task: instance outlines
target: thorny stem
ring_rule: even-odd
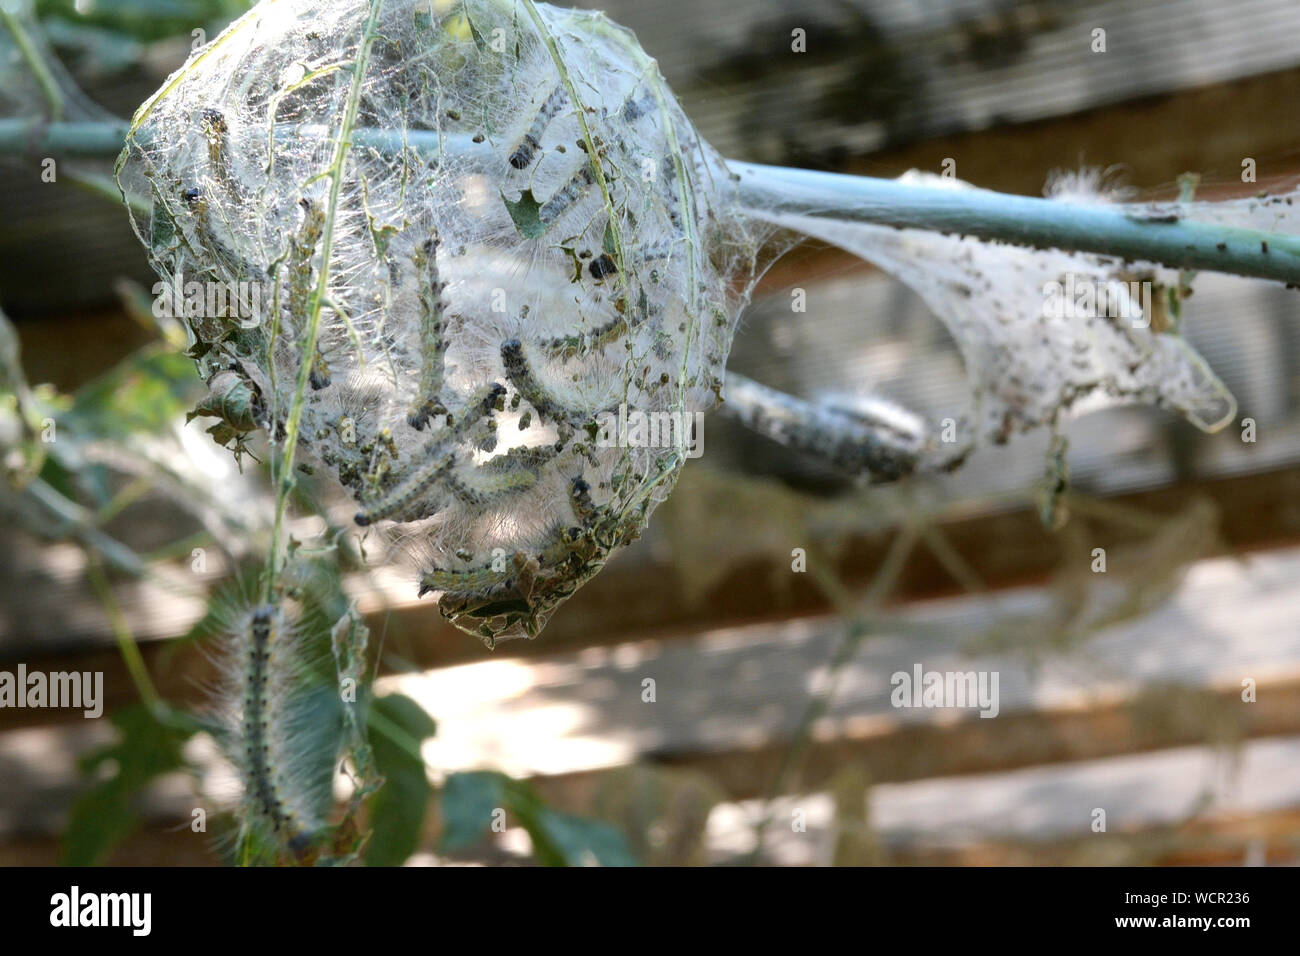
[[[1142,206],[1092,206],[978,190],[954,190],[900,183],[892,180],[764,165],[727,160],[739,198],[747,212],[781,224],[784,217],[808,216],[965,235],[1027,247],[1097,254],[1187,270],[1215,271],[1300,285],[1300,238],[1291,235],[1215,225],[1181,218],[1164,207],[1149,217]],[[48,123],[21,119],[0,119],[0,154],[114,156],[121,150],[128,124],[115,122]],[[435,155],[449,146],[437,132],[411,130],[404,134],[363,128],[352,131],[351,139],[381,148],[400,150],[405,145]],[[466,142],[465,151],[489,164],[493,158]],[[450,144],[460,152],[460,142]]]
[[[375,38],[383,0],[371,0],[369,14],[360,35],[343,117],[336,135],[331,163],[323,175],[330,178],[329,196],[320,243],[320,262],[316,287],[311,297],[301,353],[304,357],[299,369],[293,401],[286,420],[282,453],[273,459],[277,490],[277,497],[264,597],[269,603],[273,595],[275,579],[280,568],[280,537],[292,481],[292,472],[301,417],[310,376],[314,363],[321,316],[327,294],[336,214],[343,182],[343,170],[357,116],[372,43]]]

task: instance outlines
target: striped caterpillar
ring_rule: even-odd
[[[241,787],[240,820],[244,842],[272,848],[283,857],[302,860],[318,845],[326,830],[328,812],[331,804],[330,767],[321,760],[322,722],[319,707],[334,688],[313,683],[313,659],[307,633],[279,604],[259,604],[235,614],[222,639],[218,662],[223,677],[216,696],[224,748],[236,766]]]

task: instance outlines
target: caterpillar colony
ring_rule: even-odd
[[[193,350],[203,376],[229,390],[235,380],[248,389],[269,433],[282,429],[303,363],[311,363],[299,444],[356,498],[355,522],[419,558],[418,591],[438,593],[442,614],[485,640],[536,635],[552,611],[639,533],[655,505],[667,495],[685,459],[684,437],[664,448],[601,447],[596,417],[621,405],[648,413],[704,410],[717,402],[730,343],[760,240],[720,198],[721,160],[698,136],[632,35],[597,15],[510,0],[342,2],[267,0],[202,49],[137,114],[118,172],[122,184],[152,199],[152,211],[135,222],[159,274],[189,280],[260,283],[264,313],[244,321],[193,319]],[[313,318],[319,328],[309,355],[303,352]],[[364,58],[364,76],[353,86],[354,65]],[[341,176],[326,174],[341,153]]]

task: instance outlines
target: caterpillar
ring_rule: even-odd
[[[452,495],[475,510],[485,510],[519,493],[536,486],[538,477],[536,471],[521,465],[510,467],[483,468],[476,473],[461,473],[454,471],[448,474],[445,480],[448,488]]]
[[[413,514],[422,518],[438,509],[425,507],[418,515],[414,508],[450,474],[456,463],[456,456],[452,450],[455,442],[466,435],[473,427],[504,407],[505,386],[494,382],[476,392],[458,416],[448,415],[449,424],[445,435],[427,445],[418,460],[392,488],[371,500],[354,515],[354,523],[364,527],[386,518],[404,519]]]
[[[216,177],[224,186],[229,187],[231,181],[229,131],[224,114],[219,110],[209,107],[203,109],[200,114],[200,125],[206,139],[208,147],[209,161]]]
[[[491,415],[495,411],[503,411],[506,387],[497,382],[490,382],[473,393],[458,418],[448,415],[448,423],[452,437],[460,437],[471,426]]]
[[[499,567],[499,558],[484,566],[466,569],[450,569],[435,566],[423,572],[420,578],[419,593],[421,597],[431,592],[463,592],[486,593],[489,589],[500,588],[508,589],[514,586],[513,576],[526,561],[526,556],[517,552],[504,567]]]
[[[591,187],[597,182],[589,162],[581,166],[566,185],[560,189],[539,208],[537,216],[543,225],[550,226],[584,196],[588,194]]]
[[[570,481],[570,500],[572,504],[575,516],[588,528],[597,516],[597,509],[590,497],[590,484],[579,475]]]
[[[581,421],[592,417],[591,413],[567,407],[552,396],[551,391],[536,377],[528,360],[519,339],[511,339],[501,345],[501,354],[506,377],[526,401],[530,403],[542,418],[549,421],[556,426],[559,437],[559,446],[566,444],[574,431],[574,421]]]
[[[490,469],[504,469],[527,468],[531,470],[537,470],[556,457],[559,452],[551,445],[539,446],[517,446],[500,455],[488,460],[483,467]]]
[[[321,806],[328,805],[329,792],[321,793],[306,764],[313,756],[297,742],[303,717],[294,713],[295,704],[300,701],[306,672],[303,635],[280,606],[260,604],[243,613],[232,631],[225,656],[227,747],[238,769],[242,789],[244,826],[256,830],[278,847],[300,857],[313,846],[326,824]]]
[[[531,164],[540,145],[540,140],[547,127],[569,98],[562,84],[558,84],[545,101],[529,129],[509,157],[509,163],[515,170],[523,170]]]
[[[590,331],[555,337],[542,343],[542,348],[558,359],[564,360],[599,351],[621,339],[644,320],[645,316],[641,314],[637,318],[630,320],[624,315],[620,315],[601,326]]]
[[[438,397],[441,391],[444,377],[444,358],[446,349],[444,305],[442,295],[445,284],[440,282],[436,256],[439,240],[436,235],[419,246],[411,258],[417,275],[419,314],[419,340],[421,359],[421,371],[415,400],[407,418],[408,424],[421,431],[440,405]]]
[[[925,443],[923,423],[916,417],[880,399],[857,399],[858,409],[840,407],[830,403],[815,404],[790,396],[734,373],[729,373],[726,385],[726,412],[752,429],[791,448],[817,456],[838,469],[869,482],[893,481],[914,471]]]
[[[314,293],[312,281],[313,267],[312,261],[324,230],[325,214],[320,205],[302,197],[299,203],[305,214],[303,223],[290,245],[289,258],[289,306],[293,315],[302,318],[309,314],[312,297]],[[328,386],[331,380],[329,368],[318,344],[311,359],[309,382],[313,390],[320,390]]]
[[[455,463],[455,456],[449,452],[447,443],[432,443],[425,451],[422,462],[415,465],[392,489],[369,502],[355,514],[354,521],[358,526],[365,527],[385,518],[405,519],[415,505],[449,473]]]

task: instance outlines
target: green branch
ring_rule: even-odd
[[[805,216],[959,234],[1035,248],[1089,253],[1160,264],[1170,268],[1220,272],[1300,285],[1300,238],[1291,235],[1214,225],[1175,217],[1162,208],[1159,215],[1150,216],[1139,206],[1091,206],[977,190],[954,190],[900,183],[892,180],[728,161],[740,202],[752,214],[780,222],[782,216]],[[114,156],[121,150],[128,124],[115,122],[45,123],[40,121],[0,119],[0,154]],[[350,139],[356,143],[397,150],[406,146],[435,156],[448,147],[448,139],[432,131],[407,131],[405,135],[387,130],[356,129]],[[489,167],[496,161],[485,146],[457,140],[450,146]],[[276,134],[292,138],[297,132],[290,128]]]
[[[957,190],[900,183],[892,180],[728,161],[745,211],[780,224],[784,214],[965,235],[1023,246],[1105,255],[1132,261],[1149,261],[1173,268],[1222,272],[1300,285],[1300,237],[1231,227],[1180,218],[1165,207],[1150,212],[1139,205],[1085,205],[978,190]]]

